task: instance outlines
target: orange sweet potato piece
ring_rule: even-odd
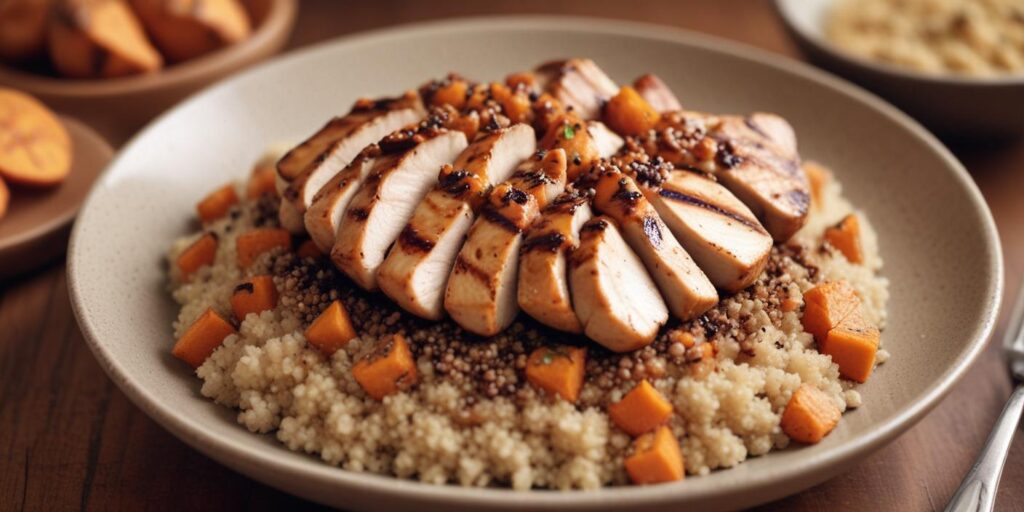
[[[469,88],[468,82],[462,79],[452,77],[445,83],[438,88],[431,99],[431,104],[437,106],[450,105],[456,109],[460,109],[466,105],[467,95]]]
[[[62,0],[56,5],[57,13],[50,22],[49,37],[51,59],[58,70],[65,75],[78,78],[111,77],[156,71],[163,66],[163,58],[150,43],[137,17],[124,0]]]
[[[848,316],[859,308],[860,300],[847,282],[841,280],[820,284],[804,293],[805,308],[802,319],[803,326],[806,331],[814,335],[815,340],[821,343],[829,331],[838,325]]]
[[[647,132],[654,127],[660,118],[659,114],[633,87],[623,86],[617,94],[609,100],[604,109],[604,118],[607,125],[616,132],[625,135],[639,135]]]
[[[680,480],[684,479],[685,475],[683,458],[678,441],[668,426],[661,426],[656,430],[639,437],[634,443],[633,453],[625,459],[624,465],[633,483],[640,485],[657,484]]]
[[[811,191],[812,202],[820,206],[822,202],[824,189],[831,178],[831,173],[826,169],[820,165],[814,162],[804,162],[802,167],[808,179],[810,185]]]
[[[52,2],[51,0],[7,0],[0,3],[0,60],[11,61],[22,61],[27,60],[40,54],[45,46],[46,34],[46,27]]]
[[[304,334],[308,342],[328,357],[343,347],[357,335],[347,312],[340,301],[336,300],[326,308],[321,313],[306,330]]]
[[[861,383],[865,382],[873,371],[880,338],[879,330],[864,319],[858,310],[849,315],[837,326],[829,331],[823,341],[819,342],[819,349],[821,353],[829,355],[839,367],[840,374],[844,377]]]
[[[276,228],[256,228],[240,235],[236,239],[236,248],[238,264],[242,268],[249,268],[258,256],[275,248],[291,249],[291,235],[287,230]]]
[[[491,83],[491,96],[501,105],[506,117],[508,117],[511,123],[530,123],[532,112],[528,95],[524,92],[515,92],[505,85],[500,83]]]
[[[296,251],[296,255],[301,258],[308,258],[317,259],[325,255],[323,253],[319,248],[312,240],[308,239],[301,243]]]
[[[172,61],[178,62],[188,60],[209,53],[225,46],[239,42],[249,37],[251,33],[251,25],[245,9],[238,0],[131,0],[132,6],[162,52]]]
[[[245,280],[236,287],[231,297],[230,301],[235,318],[239,321],[244,320],[249,313],[258,313],[276,308],[278,298],[278,293],[271,275],[258,275]]]
[[[212,264],[214,261],[218,244],[217,236],[213,233],[206,233],[193,243],[181,253],[177,259],[176,263],[180,272],[181,279],[187,281],[195,271],[204,266]]]
[[[571,181],[590,168],[599,159],[599,154],[584,123],[576,116],[570,113],[563,115],[550,127],[538,146],[550,150],[562,148],[568,158],[567,177]]]
[[[608,413],[613,422],[621,429],[632,436],[637,436],[650,431],[663,424],[670,418],[673,409],[671,403],[655,388],[645,378],[619,401],[608,406]]]
[[[845,217],[836,225],[825,230],[824,239],[843,254],[849,262],[859,264],[863,262],[863,252],[861,244],[861,235],[860,231],[859,220],[856,215],[850,214]]]
[[[273,161],[255,166],[246,185],[246,197],[249,199],[257,199],[265,195],[277,196],[276,179],[277,173]]]
[[[404,336],[400,334],[395,334],[380,343],[374,351],[356,363],[353,367],[353,376],[367,394],[380,401],[387,396],[404,391],[417,382],[417,372],[416,365]]]
[[[197,213],[201,222],[208,223],[216,220],[227,214],[231,207],[238,203],[239,199],[233,184],[228,184],[213,191],[197,204]]]
[[[221,344],[227,336],[236,332],[233,326],[210,308],[195,321],[177,341],[172,350],[174,356],[188,363],[194,368],[198,368]]]
[[[536,75],[531,72],[516,72],[507,76],[505,80],[506,85],[514,91],[522,89],[528,92],[535,91],[538,89],[538,85]]]
[[[570,402],[574,402],[578,399],[584,378],[586,352],[585,348],[565,346],[543,347],[534,350],[529,357],[526,368],[526,377],[530,383],[550,393],[555,394]]]
[[[802,443],[813,444],[818,442],[826,436],[837,424],[841,416],[839,408],[827,394],[817,388],[807,384],[801,384],[799,388],[794,392],[781,417],[781,426],[783,430],[789,437]]]
[[[0,175],[12,183],[33,186],[51,186],[62,182],[70,171],[72,156],[71,140],[64,126],[53,112],[33,97],[12,89],[0,88],[0,132]]]

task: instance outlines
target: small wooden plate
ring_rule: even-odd
[[[81,204],[95,181],[112,158],[113,148],[90,128],[72,118],[61,117],[72,141],[73,152],[72,169],[66,180],[57,187],[40,189],[11,185],[11,198],[7,213],[0,221],[0,280],[5,280],[28,272],[51,262],[64,253],[72,222]]]

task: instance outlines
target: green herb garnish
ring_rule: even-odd
[[[575,135],[575,130],[572,125],[568,123],[564,125],[563,132],[563,136],[565,140],[571,140]]]

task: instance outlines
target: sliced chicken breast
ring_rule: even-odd
[[[573,58],[569,60],[549,62],[538,67],[535,73],[541,87],[583,119],[599,119],[604,103],[618,92],[619,87],[591,59]]]
[[[344,169],[333,177],[322,187],[303,216],[306,231],[317,246],[325,253],[329,252],[334,244],[347,207],[359,186],[379,163],[382,168],[394,166],[400,155],[392,155],[382,158],[379,146],[374,143],[366,148]]]
[[[554,124],[550,127],[540,143],[541,148],[564,150],[568,158],[568,180],[572,181],[589,170],[603,158],[608,158],[617,153],[624,144],[624,140],[605,125],[599,121],[583,121],[577,116],[573,114],[565,114],[558,118]]]
[[[471,332],[486,336],[494,335],[509,326],[518,312],[516,289],[517,285],[518,258],[523,238],[522,234],[538,215],[540,206],[553,200],[564,188],[566,181],[566,157],[564,151],[554,150],[538,154],[523,164],[509,180],[495,187],[470,231],[457,257],[445,290],[444,307],[456,323]]]
[[[519,163],[534,153],[536,141],[533,129],[527,124],[517,124],[483,136],[463,151],[451,167],[443,171],[438,183],[417,206],[410,221],[404,228],[378,271],[378,285],[385,294],[406,310],[423,318],[437,320],[443,317],[444,289],[459,250],[472,223],[486,188],[509,177]]]
[[[635,80],[633,84],[634,89],[658,112],[669,112],[682,110],[682,106],[677,98],[668,86],[657,76],[653,74],[645,74]]]
[[[601,212],[616,220],[623,237],[642,260],[661,292],[672,314],[683,320],[689,320],[702,314],[718,302],[717,292],[708,278],[697,265],[664,223],[652,205],[647,201],[634,180],[614,167],[609,166],[597,171],[594,205]]]
[[[782,118],[774,114],[756,113],[747,117],[724,117],[711,135],[719,141],[715,160],[718,165],[716,177],[752,210],[775,240],[786,241],[804,225],[810,204],[809,184],[800,164],[800,158],[797,152],[795,135],[791,126]]]
[[[437,180],[437,172],[441,166],[452,162],[467,145],[463,132],[449,130],[428,119],[421,124],[418,130],[404,130],[388,136],[379,143],[383,155],[396,154],[389,165],[375,165],[373,170],[355,193],[343,217],[331,254],[334,264],[360,286],[368,290],[376,290],[376,275],[389,247],[398,236],[411,217],[416,206]]]
[[[552,328],[574,333],[583,333],[583,328],[572,306],[568,278],[568,256],[579,243],[579,232],[582,225],[592,217],[589,197],[573,191],[564,193],[542,210],[540,217],[526,232],[519,258],[517,301],[522,310],[540,322]]]
[[[774,241],[749,209],[730,192],[712,179],[690,171],[674,171],[660,188],[643,187],[644,194],[673,233],[715,286],[729,292],[735,292],[750,286],[764,270]]]
[[[651,343],[668,318],[668,310],[658,290],[639,257],[630,249],[611,218],[602,216],[590,220],[581,228],[579,246],[571,255],[569,276],[573,307],[587,337],[613,351],[624,352],[638,349]]]

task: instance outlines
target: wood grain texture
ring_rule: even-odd
[[[217,464],[173,438],[132,405],[102,372],[84,343],[72,317],[62,263],[15,282],[0,283],[0,510],[239,510],[318,509],[315,505],[264,486]],[[762,510],[898,511],[941,510],[975,457],[1010,391],[1010,382],[995,342],[942,403],[913,429],[848,473],[801,494],[758,508]],[[292,49],[344,34],[408,21],[490,13],[577,13],[610,18],[657,22],[707,32],[792,56],[798,55],[766,1],[736,0],[666,1],[641,3],[604,1],[574,2],[535,1],[351,2],[304,0]],[[1008,297],[1017,292],[1024,268],[1024,140],[1010,146],[953,148],[974,176],[991,207],[1000,229],[1007,268]],[[998,496],[998,511],[1024,511],[1024,436],[1017,436]],[[1000,339],[1007,320],[1001,317],[995,340]]]

